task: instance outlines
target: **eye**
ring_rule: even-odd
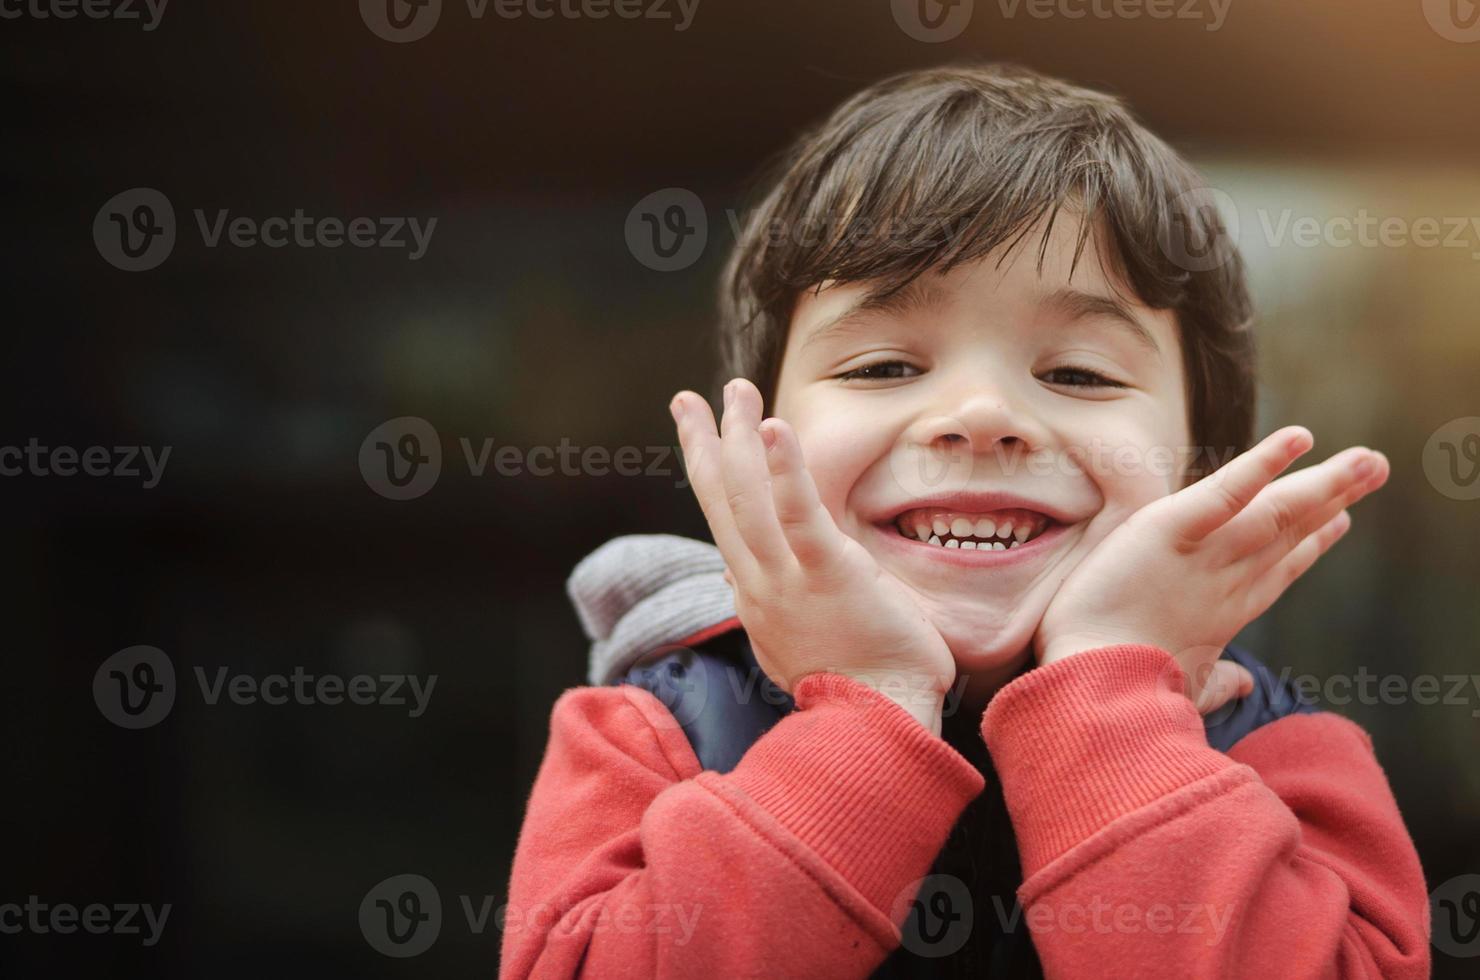
[[[1102,387],[1115,388],[1126,388],[1125,384],[1118,382],[1090,369],[1070,366],[1066,366],[1051,370],[1044,377],[1050,379],[1056,376],[1067,376],[1077,380],[1050,382],[1074,387],[1098,388]]]
[[[919,373],[918,369],[903,361],[897,360],[889,360],[868,364],[836,376],[840,380],[893,380],[912,376]]]

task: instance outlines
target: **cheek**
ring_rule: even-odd
[[[816,484],[821,501],[841,527],[846,528],[846,507],[849,494],[869,468],[888,448],[887,439],[882,439],[878,426],[871,426],[863,414],[834,411],[791,420],[801,445],[805,462]],[[884,444],[882,448],[877,444],[882,440]]]
[[[1105,513],[1122,519],[1140,508],[1177,490],[1181,483],[1181,474],[1189,453],[1185,438],[1178,442],[1176,434],[1138,432],[1122,435],[1114,441],[1102,440],[1097,451],[1087,452],[1083,465],[1103,497]]]

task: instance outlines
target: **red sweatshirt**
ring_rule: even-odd
[[[1418,859],[1368,735],[1356,724],[1330,713],[1297,713],[1259,727],[1225,754],[1209,747],[1201,717],[1181,691],[1179,671],[1161,648],[1127,644],[1089,651],[1021,675],[993,697],[980,724],[1017,837],[1024,880],[1018,891],[1035,948],[1048,977],[1427,977],[1430,969],[1427,889]],[[503,936],[501,977],[867,977],[897,945],[910,900],[967,804],[985,788],[983,773],[886,697],[847,677],[816,673],[798,682],[794,710],[758,739],[731,773],[703,771],[679,724],[654,695],[632,686],[572,688],[559,699],[515,855]]]

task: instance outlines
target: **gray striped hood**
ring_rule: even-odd
[[[605,685],[624,675],[634,662],[654,649],[689,638],[736,616],[732,588],[722,579],[725,566],[719,550],[708,542],[667,534],[622,535],[604,544],[578,563],[565,584],[586,636],[592,641],[587,679],[591,685]]]

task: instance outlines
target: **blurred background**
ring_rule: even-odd
[[[1394,464],[1389,486],[1354,509],[1350,535],[1240,639],[1274,669],[1324,679],[1358,672],[1414,679],[1480,676],[1480,479],[1480,222],[1480,10],[1461,0],[1177,0],[1171,16],[1098,15],[1088,1],[1046,8],[1000,0],[958,6],[935,36],[907,3],[705,0],[640,19],[508,16],[463,0],[399,9],[412,26],[391,27],[383,2],[168,4],[6,0],[0,7],[6,376],[0,387],[0,447],[105,447],[109,476],[21,469],[1,479],[11,635],[3,707],[1,902],[171,904],[159,935],[0,934],[0,976],[488,976],[497,970],[499,929],[470,929],[459,903],[498,908],[555,697],[585,678],[586,643],[563,590],[579,557],[620,532],[706,533],[675,456],[666,400],[680,387],[707,389],[714,376],[713,301],[718,272],[765,165],[802,129],[865,84],[901,70],[963,60],[1009,60],[1124,96],[1148,125],[1200,164],[1235,216],[1261,310],[1262,432],[1297,422],[1316,433],[1315,459],[1355,443],[1382,449]],[[1427,705],[1391,696],[1330,705],[1370,731],[1421,854],[1430,888],[1476,891],[1480,863],[1480,680]],[[436,674],[422,714],[409,706],[209,703],[196,680],[197,676]],[[408,230],[401,248],[206,244],[217,218],[292,216],[437,221],[420,255]],[[359,929],[360,905],[379,881],[408,872],[436,882],[447,914],[437,943],[413,960],[381,956]],[[467,464],[468,447],[638,447],[657,475],[504,475]],[[373,429],[402,416],[425,420],[443,464],[433,486],[402,491],[365,477],[360,453]],[[160,650],[176,676],[173,708],[142,728],[104,709],[108,657],[142,644]],[[700,202],[707,232],[672,262],[629,246],[628,223],[639,201],[678,188]],[[142,233],[163,215],[153,189],[174,209],[174,240],[132,257],[105,243],[111,214]],[[1435,937],[1436,976],[1474,976],[1480,940],[1460,931]],[[151,486],[143,447],[166,463]]]

